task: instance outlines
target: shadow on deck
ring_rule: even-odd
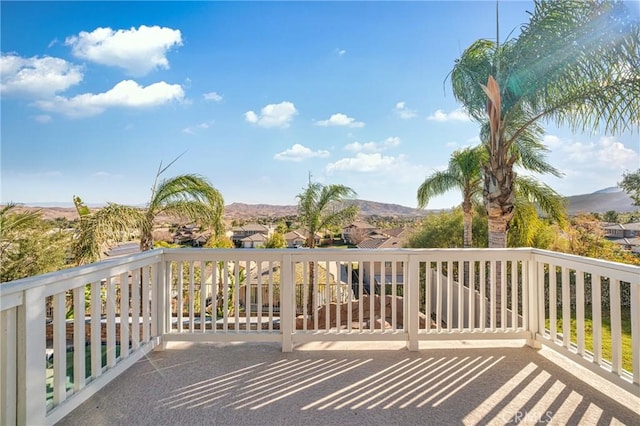
[[[380,345],[309,344],[290,353],[281,353],[279,345],[250,343],[238,344],[206,344],[176,343],[141,360],[62,420],[59,424],[76,425],[151,424],[283,425],[288,424],[365,425],[537,424],[640,424],[640,400],[587,373],[548,349],[537,350],[519,345],[504,348],[459,344],[453,349],[422,349],[415,353]]]

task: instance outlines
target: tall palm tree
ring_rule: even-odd
[[[461,190],[463,199],[462,208],[464,217],[463,236],[464,248],[472,247],[472,233],[473,205],[479,203],[482,192],[481,159],[481,150],[477,147],[454,151],[449,161],[448,168],[443,171],[437,171],[425,179],[418,189],[417,197],[419,209],[426,207],[430,199],[454,189]]]
[[[607,132],[632,131],[638,125],[640,112],[640,30],[623,3],[597,0],[587,2],[567,0],[548,1],[540,0],[535,2],[535,7],[528,24],[522,26],[519,37],[502,44],[498,41],[478,40],[465,50],[454,66],[451,75],[454,96],[475,120],[485,125],[487,130],[480,136],[489,156],[484,164],[484,196],[489,222],[489,247],[506,247],[508,226],[514,215],[515,181],[513,146],[520,140],[522,134],[529,131],[543,120],[569,126],[573,131],[597,130],[601,127]]]
[[[306,244],[307,248],[315,248],[315,233],[336,225],[342,225],[354,219],[359,211],[357,205],[345,203],[347,199],[356,197],[355,191],[347,186],[337,184],[325,185],[312,181],[309,175],[309,185],[297,196],[298,202],[298,215],[300,223],[305,227],[308,233]],[[307,302],[308,306],[308,313],[312,315],[314,292],[314,263],[311,261],[309,271],[309,289]]]

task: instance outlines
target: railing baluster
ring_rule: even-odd
[[[442,309],[443,311],[442,302],[443,297],[442,281],[442,262],[439,258],[436,263],[436,331],[439,332],[441,331],[442,319]]]
[[[602,307],[601,292],[601,276],[593,273],[591,286],[592,292],[592,323],[593,359],[596,364],[600,364],[602,359],[602,331],[601,333],[602,322],[601,311]]]
[[[341,273],[340,275],[341,270],[341,266],[339,261],[334,261],[333,264],[335,265],[336,275],[335,279],[336,283],[336,324],[337,332],[340,333],[342,332],[341,322],[342,320],[341,316],[342,296],[342,288]]]
[[[192,333],[195,331],[195,266],[193,261],[189,261],[189,269],[188,298],[188,302],[189,324],[188,331]]]
[[[562,311],[563,341],[563,345],[566,349],[570,347],[571,339],[571,312],[570,297],[569,274],[569,269],[563,266],[561,269],[562,277],[561,290],[562,288]]]
[[[58,405],[66,399],[66,354],[67,350],[66,345],[66,329],[65,310],[66,292],[61,292],[53,295],[53,380],[53,404]]]
[[[95,281],[91,283],[91,367],[91,376],[94,380],[102,374],[102,366],[101,329],[101,285],[100,281]]]
[[[353,328],[352,321],[353,323],[352,313],[353,295],[354,297],[353,290],[353,276],[352,278],[353,270],[353,264],[350,260],[347,264],[347,283],[348,287],[347,304],[348,307],[347,312],[347,333],[353,333]]]
[[[483,259],[479,262],[480,274],[480,280],[479,284],[480,290],[480,313],[479,318],[480,324],[480,331],[485,331],[487,324],[489,324],[487,320],[487,316],[486,285],[487,287],[486,278],[486,263]]]
[[[391,296],[391,307],[392,327],[392,331],[396,332],[398,328],[397,321],[397,304],[398,300],[397,291],[397,270],[398,262],[394,260],[391,266],[392,281]],[[415,313],[415,314],[417,318],[417,313]],[[402,270],[402,263],[401,268]]]
[[[206,287],[206,265],[204,260],[200,260],[200,281],[199,285],[200,301],[200,317],[199,315],[200,330],[203,334],[206,330],[206,300],[207,296]]]
[[[632,358],[633,384],[640,386],[640,285],[633,285],[633,282],[630,286],[630,315],[632,339]]]
[[[497,326],[497,317],[499,313],[497,310],[497,289],[499,284],[497,278],[497,262],[493,261],[490,261],[489,264],[490,279],[489,283],[490,287],[490,310],[489,314],[490,318],[490,327],[491,331],[495,331]]]
[[[453,264],[451,260],[447,261],[447,283],[446,294],[447,298],[446,305],[446,325],[447,331],[451,331],[453,328]]]
[[[585,353],[585,288],[584,273],[580,271],[576,270],[576,311],[577,353],[582,357]]]
[[[132,296],[131,301],[131,342],[132,352],[137,351],[140,347],[140,306],[141,278],[140,268],[137,268],[132,271],[132,277],[131,292]],[[182,277],[181,271],[177,277]],[[179,305],[179,312],[181,312],[181,305]],[[181,321],[179,321],[179,325],[181,328]]]
[[[261,332],[262,318],[262,302],[263,280],[263,274],[262,267],[263,263],[260,259],[257,266],[257,281],[256,304],[257,305],[256,314],[257,318],[256,329],[257,332]]]
[[[359,260],[358,266],[359,276],[358,281],[359,279],[358,287],[359,291],[358,300],[358,309],[359,331],[361,334],[363,330],[364,316],[364,279],[365,263]]]
[[[468,312],[468,322],[467,326],[469,331],[473,330],[476,326],[475,321],[476,310],[475,295],[475,261],[468,262],[469,267],[468,276],[468,303],[469,307]]]
[[[184,304],[183,299],[183,262],[177,262],[177,308],[177,330],[180,334],[183,330],[183,308]],[[135,326],[135,320],[134,323]]]
[[[149,312],[150,304],[150,297],[149,293],[150,285],[150,268],[147,266],[142,268],[141,294],[142,306],[141,316],[142,316],[141,324],[142,328],[142,341],[145,343],[150,340],[150,310]]]
[[[130,325],[129,306],[129,280],[128,273],[122,273],[120,276],[120,294],[121,298],[120,303],[120,357],[124,359],[129,356],[129,329]]]
[[[458,323],[457,331],[462,331],[464,327],[464,316],[465,312],[464,305],[464,298],[465,278],[464,263],[459,260],[456,262],[458,270],[458,278],[457,311],[458,315],[457,319]]]
[[[622,368],[622,341],[621,314],[620,281],[609,277],[610,299],[610,313],[611,335],[611,342],[612,370],[615,374],[620,375]]]
[[[557,267],[553,264],[549,264],[549,309],[550,331],[551,341],[555,343],[557,338]]]
[[[519,310],[518,295],[519,297],[518,286],[518,271],[519,265],[517,261],[512,261],[511,264],[511,330],[517,330],[519,326],[518,317],[520,313]]]
[[[86,308],[85,291],[86,285],[73,288],[73,310],[74,314],[73,331],[74,357],[73,355],[74,369],[74,393],[85,387],[86,375],[86,368],[85,364],[86,360],[86,331],[85,314]]]
[[[507,269],[507,261],[499,261],[500,267],[500,278],[499,282],[501,287],[500,318],[500,327],[501,331],[505,331],[507,327],[507,285],[508,280]]]
[[[115,277],[109,277],[105,284],[107,286],[106,293],[106,349],[107,355],[106,364],[107,368],[112,368],[116,362],[116,334],[115,311],[116,306],[115,289]]]

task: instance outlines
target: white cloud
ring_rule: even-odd
[[[555,148],[564,153],[564,157],[570,162],[575,165],[584,165],[594,168],[604,168],[616,170],[623,170],[633,168],[637,168],[640,161],[639,153],[626,147],[614,137],[606,136],[608,137],[601,137],[598,141],[582,142],[565,142],[560,145],[556,145]],[[544,140],[549,141],[549,137]]]
[[[628,147],[614,137],[606,136],[588,140],[578,141],[552,135],[546,135],[543,142],[551,149],[548,158],[549,163],[556,167],[565,175],[561,178],[556,178],[549,176],[541,176],[542,180],[548,183],[559,192],[565,195],[584,194],[615,185],[619,181],[624,171],[637,169],[640,162],[640,154],[637,150]]]
[[[0,93],[4,95],[11,94],[26,95],[40,97],[49,97],[81,82],[83,78],[82,67],[72,64],[62,59],[47,56],[39,57],[23,58],[14,54],[3,54],[0,58]]]
[[[222,101],[223,97],[223,96],[214,91],[215,92],[211,92],[203,94],[204,99],[209,101],[218,102]]]
[[[180,85],[172,85],[165,82],[159,82],[144,87],[131,80],[126,80],[120,82],[109,91],[97,94],[89,93],[79,95],[69,98],[58,96],[50,100],[37,101],[36,105],[43,110],[61,113],[70,117],[80,117],[96,115],[101,113],[108,108],[117,107],[143,108],[157,106],[174,101],[182,101],[184,97],[184,91]]]
[[[379,152],[400,145],[401,141],[399,137],[388,137],[385,141],[381,142],[365,142],[367,143],[354,142],[346,145],[345,150],[356,152]]]
[[[326,167],[327,174],[337,171],[364,172],[386,172],[398,169],[405,160],[403,154],[397,157],[391,156],[384,156],[380,153],[371,153],[371,154],[359,152],[354,157],[344,158],[332,163],[329,163]]]
[[[314,125],[321,126],[345,126],[357,128],[364,127],[366,123],[355,121],[355,119],[347,116],[347,115],[341,113],[337,113],[332,115],[328,120],[317,121]]]
[[[49,115],[45,114],[41,114],[34,117],[35,121],[39,122],[40,123],[48,123],[52,121],[52,117]]]
[[[82,31],[76,36],[67,37],[65,44],[71,46],[73,54],[77,57],[104,65],[119,67],[134,75],[144,75],[157,68],[169,69],[169,63],[166,57],[167,52],[173,47],[182,45],[181,31],[169,28],[156,26],[149,27],[142,24],[138,29],[134,28],[127,30],[116,30],[100,27],[91,32]]]
[[[245,114],[245,120],[250,123],[258,125],[262,127],[275,127],[288,128],[294,116],[298,114],[298,112],[292,102],[285,101],[278,104],[271,104],[267,105],[261,109],[260,116],[253,111],[247,111]]]
[[[457,121],[470,121],[469,115],[462,109],[458,108],[458,109],[452,111],[448,113],[444,112],[443,110],[439,109],[432,114],[427,117],[427,120],[440,122]]]
[[[306,159],[311,158],[324,158],[330,155],[329,151],[323,150],[314,151],[309,148],[304,146],[300,144],[294,144],[292,147],[274,155],[274,159],[284,161],[290,161],[299,162]]]
[[[213,119],[212,121],[206,122],[205,122],[192,126],[187,127],[181,131],[184,133],[194,135],[198,133],[199,130],[205,130],[209,128],[212,123],[213,125]]]
[[[408,109],[404,101],[399,101],[401,102],[397,102],[394,111],[400,118],[405,119],[409,119],[413,118],[417,116],[417,112],[414,110]]]
[[[344,49],[337,48],[336,47],[335,52],[338,56],[342,56],[346,54],[348,52]]]

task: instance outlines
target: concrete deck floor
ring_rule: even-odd
[[[293,353],[282,353],[278,344],[211,344],[173,343],[167,350],[152,352],[58,423],[65,425],[380,425],[530,424],[583,425],[617,424],[640,425],[640,399],[594,377],[549,349],[536,350],[517,343],[508,348],[480,347],[475,344],[450,343],[447,348],[428,348],[415,352],[378,345],[312,344],[297,348]]]

